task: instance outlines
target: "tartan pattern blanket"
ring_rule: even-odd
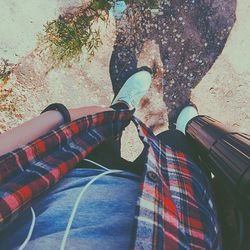
[[[187,155],[181,152],[177,152],[168,146],[161,143],[155,136],[152,131],[143,124],[140,120],[133,116],[133,111],[120,110],[100,113],[78,119],[57,129],[14,151],[0,157],[0,231],[2,230],[26,209],[30,206],[32,201],[51,188],[72,169],[76,167],[79,162],[98,145],[106,140],[116,138],[128,124],[132,120],[138,129],[138,133],[142,141],[147,148],[147,157],[141,184],[141,192],[138,200],[134,228],[134,236],[130,248],[139,249],[219,249],[220,245],[217,220],[211,188],[206,177]]]

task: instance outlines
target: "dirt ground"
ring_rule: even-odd
[[[112,83],[109,74],[109,63],[116,37],[114,19],[107,29],[103,27],[103,42],[92,62],[82,62],[76,63],[70,68],[58,68],[47,72],[46,58],[39,58],[35,52],[37,34],[42,31],[44,24],[69,7],[69,5],[65,6],[65,1],[54,0],[38,1],[34,5],[34,1],[8,1],[0,0],[1,6],[5,6],[0,11],[1,20],[0,29],[0,56],[16,64],[12,74],[1,91],[11,91],[7,98],[0,100],[0,132],[4,132],[33,117],[38,115],[46,105],[55,102],[62,102],[69,108],[90,105],[109,105],[113,97]],[[236,14],[237,19],[223,51],[206,75],[192,91],[191,99],[198,107],[200,113],[208,115],[222,122],[230,129],[250,134],[250,25],[250,2],[246,0],[238,0]],[[143,46],[142,51],[138,59],[138,65],[150,65],[153,61],[159,69],[154,79],[150,90],[135,114],[157,133],[167,128],[168,110],[163,99],[164,89],[161,84],[163,76],[159,47],[154,41],[146,41]],[[133,125],[130,125],[123,135],[122,155],[129,160],[134,160],[142,148]],[[78,4],[82,1],[72,1]]]

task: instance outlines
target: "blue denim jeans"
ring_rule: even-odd
[[[65,249],[129,249],[132,233],[132,228],[134,220],[136,202],[139,194],[139,177],[129,172],[103,177],[92,184],[82,198],[72,225]],[[78,195],[82,189],[93,177],[104,171],[102,170],[83,169],[77,168],[72,171],[52,189],[32,204],[36,217],[35,227],[28,245],[25,249],[43,249],[50,250],[59,249],[73,207]],[[26,238],[31,224],[32,218],[30,208],[23,215],[13,222],[11,226],[0,235],[0,247],[5,250],[18,248]]]

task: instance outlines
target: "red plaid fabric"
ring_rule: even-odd
[[[135,249],[213,249],[220,249],[220,245],[217,219],[211,189],[207,179],[198,166],[194,164],[188,156],[181,152],[177,152],[170,147],[161,143],[157,137],[142,122],[135,118],[133,120],[138,129],[140,138],[147,147],[148,151],[145,167],[145,172],[143,181],[141,185],[141,193],[138,202],[136,221],[136,234],[134,244]]]
[[[110,111],[81,118],[54,131],[21,148],[0,157],[0,229],[2,229],[19,215],[37,197],[53,186],[85,157],[90,152],[98,145],[106,140],[117,136],[132,119],[138,129],[140,138],[147,147],[148,151],[141,187],[141,193],[138,199],[138,205],[134,233],[133,248],[138,249],[216,249],[220,248],[218,236],[218,228],[212,193],[208,182],[205,176],[197,166],[182,152],[176,152],[168,146],[162,144],[144,124],[133,116],[133,112],[127,111]]]

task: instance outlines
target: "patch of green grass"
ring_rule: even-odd
[[[61,64],[70,65],[74,61],[79,60],[82,53],[82,48],[86,49],[89,58],[93,57],[97,49],[102,43],[100,35],[100,29],[94,27],[95,23],[100,19],[104,21],[107,21],[105,14],[98,10],[88,8],[87,10],[77,16],[71,17],[60,17],[54,21],[50,22],[45,25],[45,36],[40,36],[39,41],[38,50],[41,52],[48,50],[49,52],[49,56],[53,62],[53,67],[59,66]]]
[[[0,62],[0,80],[2,81],[6,81],[11,73],[12,71],[11,65],[8,62],[8,60],[2,58]]]
[[[13,64],[10,64],[8,61],[8,60],[2,58],[0,61],[0,103],[6,100],[6,99],[12,91],[12,89],[6,89],[4,88],[6,85],[9,79],[9,77],[12,72],[12,70]],[[0,108],[2,111],[2,105]]]
[[[88,58],[90,59],[94,56],[96,51],[102,43],[100,33],[100,29],[96,27],[96,23],[101,20],[105,22],[107,26],[109,22],[109,11],[116,1],[98,0],[94,0],[86,9],[74,16],[61,16],[57,19],[47,23],[45,26],[45,34],[39,37],[39,42],[37,50],[40,53],[47,51],[49,52],[49,57],[51,61],[52,68],[56,67],[62,64],[65,65],[70,65],[74,62],[79,61],[81,55],[83,50],[87,51]],[[126,4],[136,4],[146,8],[156,8],[160,1],[152,0],[147,1],[139,0],[126,0]]]

